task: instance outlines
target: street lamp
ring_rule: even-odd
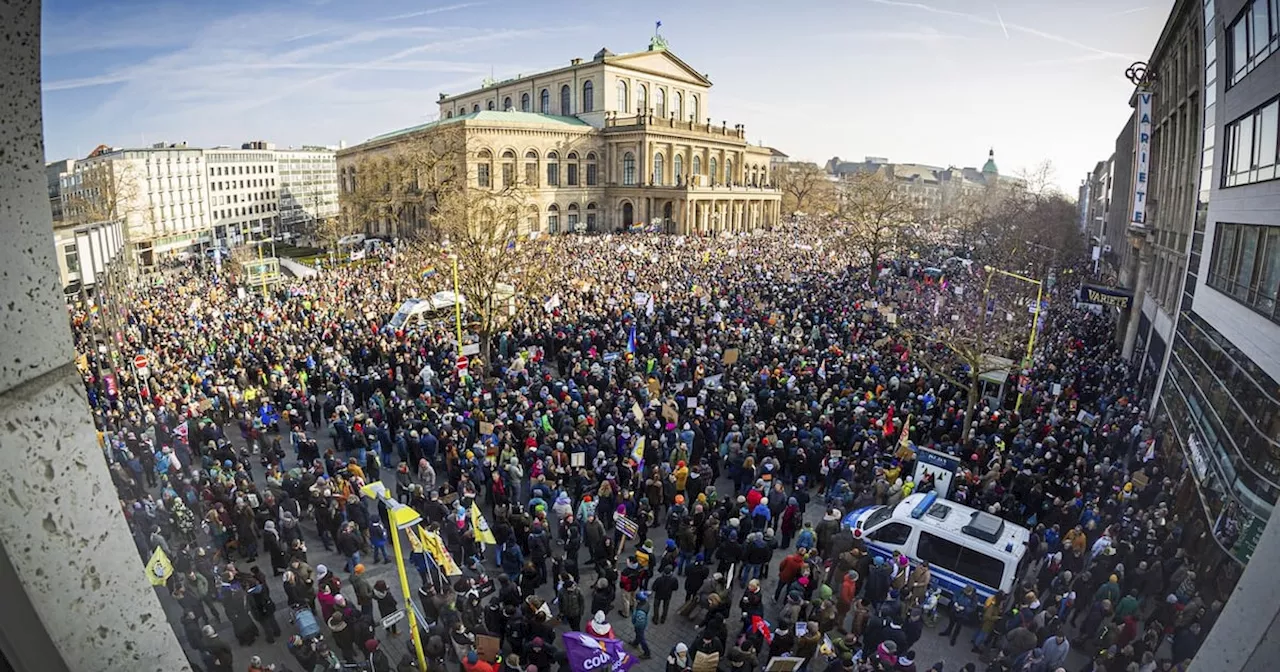
[[[984,290],[984,312],[985,310],[985,300],[988,292],[991,279],[996,273],[1036,285],[1037,293],[1033,316],[1033,323],[1031,327],[1022,369],[1029,369],[1032,362],[1032,355],[1037,333],[1042,302],[1043,288],[1043,281],[987,265],[983,267],[988,275]],[[1019,412],[1023,396],[1022,385],[1019,383],[1019,391],[1015,407],[1015,414]]]
[[[381,482],[374,482],[361,487],[361,493],[367,497],[381,502],[386,506],[393,529],[391,535],[397,570],[404,600],[406,612],[419,670],[427,670],[426,661],[416,618],[399,539],[401,530],[410,530],[421,522],[421,517],[416,510],[396,500]]]

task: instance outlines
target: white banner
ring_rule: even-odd
[[[1152,127],[1152,108],[1151,104],[1152,93],[1140,90],[1137,94],[1137,122],[1135,126],[1135,157],[1134,162],[1131,223],[1145,225],[1146,196],[1148,192],[1148,184]]]

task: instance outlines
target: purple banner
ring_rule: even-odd
[[[626,651],[622,642],[616,639],[598,639],[584,633],[571,631],[563,633],[562,637],[570,669],[574,672],[626,672],[635,664],[636,659]]]

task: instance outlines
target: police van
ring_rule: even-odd
[[[923,561],[929,562],[933,583],[947,595],[958,593],[967,585],[973,585],[983,600],[1001,590],[1010,593],[1024,565],[1030,532],[1025,528],[988,513],[938,497],[936,492],[911,495],[892,508],[884,505],[861,508],[848,514],[842,523],[852,530],[855,537],[864,540],[869,552],[889,560],[896,550],[916,564]]]

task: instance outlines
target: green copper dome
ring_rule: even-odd
[[[998,169],[994,160],[994,151],[992,148],[989,152],[989,156],[981,171],[984,174],[994,174],[998,175]]]

